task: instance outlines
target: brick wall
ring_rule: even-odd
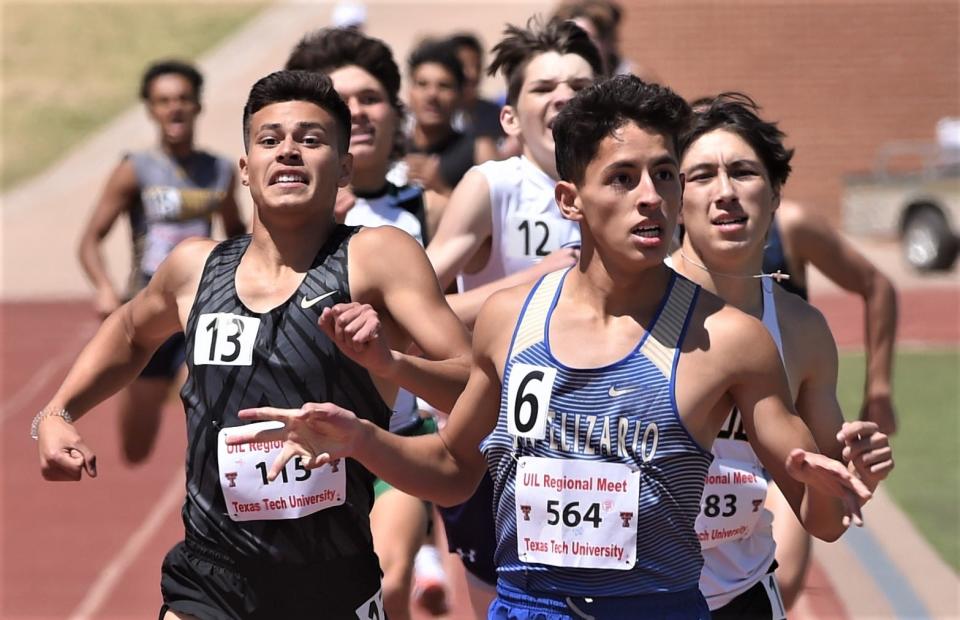
[[[870,170],[879,145],[892,140],[933,140],[935,122],[944,115],[960,116],[960,2],[915,1],[799,0],[621,0],[625,15],[620,44],[626,57],[645,67],[686,98],[733,90],[745,91],[761,104],[766,118],[778,121],[788,136],[788,144],[796,148],[793,173],[785,193],[838,223],[843,174]]]

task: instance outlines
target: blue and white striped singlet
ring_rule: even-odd
[[[499,579],[526,592],[593,597],[617,597],[690,591],[697,597],[702,558],[694,527],[711,454],[700,447],[684,427],[677,412],[674,378],[681,345],[700,287],[674,273],[649,331],[627,357],[604,367],[580,369],[567,367],[550,352],[550,323],[567,271],[549,273],[532,289],[518,319],[504,371],[500,413],[497,426],[482,444],[494,482],[497,543],[496,557]],[[531,535],[531,523],[544,528]],[[621,497],[636,504],[617,504]],[[569,469],[558,476],[555,467]]]

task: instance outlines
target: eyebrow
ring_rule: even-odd
[[[635,168],[639,167],[634,159],[628,158],[624,159],[618,160],[604,167],[603,172],[627,168]],[[670,155],[663,155],[650,162],[649,167],[658,167],[664,165],[671,165],[676,166],[677,164],[676,160]]]
[[[760,166],[763,164],[757,159],[742,158],[724,163],[726,167],[752,166]],[[711,169],[719,167],[718,163],[714,161],[701,161],[687,168],[692,171],[704,168]]]
[[[296,129],[318,129],[325,131],[324,125],[318,122],[301,121],[296,124]],[[259,131],[279,130],[283,129],[283,125],[280,123],[267,123],[260,126],[258,130]]]

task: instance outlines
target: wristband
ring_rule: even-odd
[[[71,416],[65,409],[61,408],[60,409],[48,411],[46,410],[41,410],[32,420],[30,431],[30,435],[33,440],[38,440],[38,436],[39,426],[42,420],[48,417],[54,416],[62,418],[69,423],[74,422]]]

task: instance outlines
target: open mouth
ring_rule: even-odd
[[[374,140],[374,132],[372,128],[356,128],[351,130],[351,144],[371,144]]]
[[[286,172],[274,175],[270,180],[269,185],[286,184],[306,184],[307,180],[305,176],[298,173]]]
[[[660,239],[662,228],[658,225],[644,225],[642,226],[637,226],[631,229],[631,234],[642,238],[655,239]]]
[[[710,222],[716,226],[739,226],[745,224],[748,220],[747,216],[722,216],[714,219]]]

